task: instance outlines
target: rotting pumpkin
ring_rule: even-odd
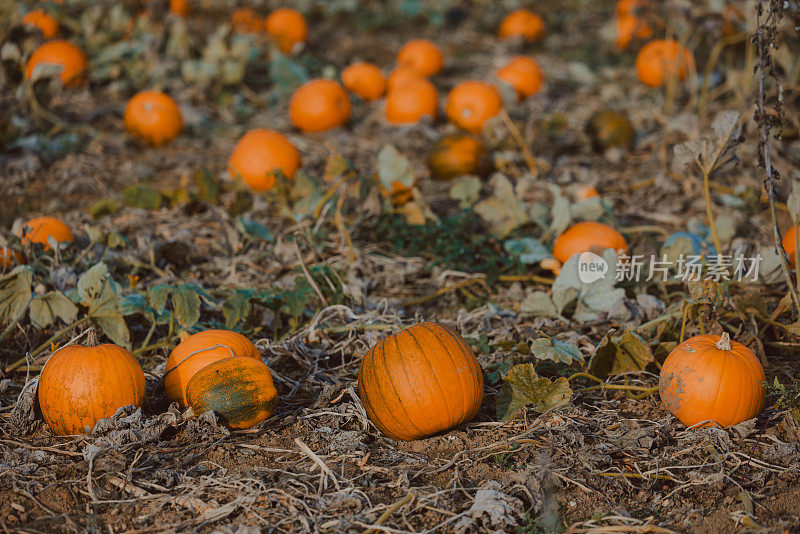
[[[37,394],[40,408],[45,421],[52,431],[59,435],[90,433],[98,420],[114,415],[119,408],[130,405],[142,406],[145,399],[145,381],[142,369],[128,350],[113,344],[99,344],[94,329],[89,329],[86,345],[67,345],[56,351],[48,360],[40,377]]]
[[[166,372],[164,378],[165,391],[169,399],[179,403],[182,408],[186,408],[188,404],[186,390],[189,382],[196,373],[208,365],[221,360],[233,357],[242,356],[261,361],[260,353],[254,344],[244,336],[236,332],[224,330],[207,330],[193,335],[179,343],[171,352],[166,364]]]
[[[262,361],[244,356],[223,359],[208,365],[197,372],[189,381],[186,388],[186,397],[195,414],[200,415],[207,411],[213,411],[219,415],[227,426],[234,429],[246,429],[269,417],[274,413],[277,395],[269,369]]]
[[[758,416],[763,408],[766,396],[764,371],[758,359],[750,349],[738,342],[731,341],[727,332],[720,335],[699,335],[686,340],[671,352],[662,366],[659,382],[659,390],[662,404],[688,428],[695,425],[708,426],[715,423],[725,428]]]
[[[424,438],[449,429],[471,420],[478,413],[483,397],[483,378],[480,365],[466,342],[454,331],[437,323],[423,322],[389,336],[371,347],[362,360],[358,375],[359,395],[370,419],[381,432],[394,439],[409,441]]]

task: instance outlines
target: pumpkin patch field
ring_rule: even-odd
[[[643,0],[546,2],[533,0],[0,0],[0,528],[3,532],[402,533],[800,533],[800,7],[792,0]]]

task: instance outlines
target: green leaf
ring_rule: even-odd
[[[250,308],[250,300],[255,291],[250,289],[237,289],[229,294],[223,303],[222,310],[225,320],[226,328],[230,329],[234,328],[237,324],[247,316]]]
[[[0,278],[0,324],[10,323],[22,315],[30,302],[32,297],[31,293],[32,275],[32,271],[30,267],[22,265],[16,267],[8,274]]]
[[[119,209],[120,203],[117,199],[111,198],[103,199],[96,202],[89,207],[88,211],[91,217],[95,219],[98,219],[115,212]]]
[[[550,250],[536,239],[528,237],[506,240],[503,245],[506,251],[512,254],[519,256],[520,261],[524,264],[535,264],[544,259],[552,257]]]
[[[217,204],[219,197],[219,184],[214,177],[213,173],[203,166],[195,176],[195,183],[198,189],[198,196],[199,200],[212,204]]]
[[[531,343],[530,350],[534,357],[539,360],[551,360],[555,362],[561,362],[566,364],[570,364],[576,361],[583,363],[584,357],[578,348],[574,346],[550,337],[540,337]]]
[[[458,202],[461,209],[467,209],[474,205],[480,197],[480,193],[482,186],[482,182],[477,176],[465,176],[458,179],[451,187],[449,193],[450,198]]]
[[[174,289],[171,285],[160,284],[149,288],[147,296],[147,303],[156,310],[159,314],[164,312],[167,299]]]
[[[644,370],[647,365],[655,361],[652,352],[646,341],[636,333],[627,330],[620,336],[612,336],[613,329],[606,334],[597,347],[595,353],[590,360],[588,372],[601,379],[613,375]]]
[[[240,216],[236,220],[236,227],[239,232],[247,236],[252,237],[266,241],[272,242],[274,241],[274,237],[270,231],[263,225],[249,218]]]
[[[40,297],[35,295],[30,303],[29,313],[32,323],[39,328],[46,328],[55,322],[56,318],[61,319],[64,323],[70,324],[76,320],[78,312],[78,308],[65,296],[60,291],[51,291]]]
[[[126,206],[134,208],[142,208],[152,210],[160,208],[162,198],[160,194],[148,185],[139,183],[128,186],[123,191],[122,196],[123,202]]]
[[[306,279],[301,276],[295,278],[295,292],[286,292],[282,297],[282,302],[287,308],[291,316],[296,318],[302,315],[310,299],[312,292],[312,288]]]
[[[189,328],[195,325],[199,319],[201,302],[199,295],[195,288],[188,284],[183,284],[174,288],[172,292],[172,298],[175,316],[180,325],[185,328]]]
[[[553,381],[537,375],[532,363],[515,365],[503,379],[503,383],[497,399],[497,416],[505,421],[510,420],[521,409],[526,406],[530,406],[539,413],[547,410],[567,403],[571,397],[572,391],[566,378],[560,377]]]

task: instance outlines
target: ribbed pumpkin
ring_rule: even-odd
[[[169,142],[176,138],[182,130],[184,125],[179,107],[171,97],[161,91],[141,91],[131,98],[126,107],[124,114],[124,124],[127,131],[131,134],[154,146],[159,146]]]
[[[625,114],[612,110],[601,110],[596,112],[592,115],[587,123],[586,128],[587,134],[591,137],[593,146],[595,150],[602,151],[612,148],[620,148],[627,149],[632,145],[635,137],[635,133],[632,124]]]
[[[490,166],[489,155],[482,142],[478,137],[464,133],[458,133],[444,136],[434,144],[429,153],[428,164],[434,178],[441,180],[446,180],[466,174],[481,175],[487,173]]]
[[[67,225],[55,217],[47,216],[43,216],[29,220],[25,224],[25,228],[23,232],[20,236],[23,242],[38,243],[43,244],[46,250],[50,250],[49,239],[52,237],[55,241],[60,243],[69,242],[74,239],[73,233]]]
[[[478,412],[483,396],[483,378],[480,365],[466,342],[454,331],[437,323],[423,322],[389,336],[370,348],[361,363],[358,375],[359,395],[370,419],[381,432],[394,439],[410,441],[423,438],[449,429],[471,420]]]
[[[186,390],[187,401],[197,416],[211,409],[222,417],[224,423],[232,429],[246,429],[269,417],[274,413],[277,395],[269,368],[260,360],[244,356],[223,359],[208,365],[201,369],[189,380]]]
[[[259,351],[251,341],[244,336],[235,332],[224,330],[207,330],[193,335],[184,340],[175,347],[167,360],[164,381],[165,390],[169,399],[178,403],[184,408],[188,406],[186,391],[188,383],[195,374],[206,366],[223,359],[240,356],[248,357],[261,362],[261,357]]]
[[[727,333],[720,335],[701,335],[688,339],[673,350],[662,366],[659,383],[660,396],[665,407],[685,425],[689,427],[704,421],[712,421],[724,427],[731,426],[756,417],[763,409],[766,393],[764,384],[766,379],[762,366],[753,352],[745,346],[730,339]],[[709,422],[701,426],[710,426]]]
[[[580,222],[570,227],[557,238],[553,247],[553,256],[563,264],[576,254],[595,250],[599,253],[606,249],[613,249],[619,253],[627,251],[627,243],[622,235],[615,229],[605,224],[597,222]]]
[[[98,420],[113,415],[119,408],[130,405],[142,406],[145,398],[145,379],[141,368],[129,351],[114,344],[98,344],[95,330],[89,330],[86,346],[68,345],[55,352],[46,363],[38,384],[38,400],[44,419],[53,432],[59,435],[90,433]]]

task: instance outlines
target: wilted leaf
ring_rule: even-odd
[[[572,391],[566,378],[561,376],[554,381],[538,376],[532,363],[515,365],[503,379],[503,383],[497,399],[496,413],[498,417],[505,421],[509,420],[521,409],[526,406],[531,406],[535,411],[542,412],[567,403],[571,397]]]
[[[377,161],[377,169],[381,185],[386,189],[391,191],[395,181],[408,188],[412,187],[415,181],[413,172],[410,161],[391,144],[385,144],[378,154]]]
[[[503,245],[506,251],[519,256],[520,261],[524,264],[535,264],[544,259],[552,256],[550,250],[536,239],[528,237],[506,240]]]
[[[200,307],[201,303],[200,298],[194,287],[188,284],[182,284],[172,289],[172,298],[175,317],[181,326],[188,328],[195,325],[199,319],[200,315]]]
[[[118,210],[120,206],[119,200],[112,198],[108,198],[96,202],[89,207],[88,212],[94,219],[98,219],[104,216],[112,213]]]
[[[87,305],[100,294],[109,275],[108,267],[102,262],[93,266],[79,277],[77,285],[77,291],[81,302]]]
[[[540,337],[531,343],[530,350],[534,357],[539,360],[550,360],[563,363],[570,364],[576,361],[583,363],[584,357],[578,348],[574,346],[550,337]]]
[[[794,224],[797,225],[800,220],[800,180],[794,179],[796,180],[792,180],[792,189],[787,199],[786,204]]]
[[[204,167],[202,167],[197,173],[194,180],[198,190],[198,198],[202,201],[212,204],[216,204],[218,202],[219,194],[219,184],[211,171]]]
[[[561,234],[568,227],[571,220],[570,203],[568,199],[561,193],[561,189],[555,185],[550,185],[549,189],[553,195],[553,199],[551,211],[551,221],[549,227],[542,237],[545,241],[551,236],[556,236]]]
[[[589,372],[598,378],[602,378],[627,372],[643,371],[649,363],[654,363],[653,354],[647,342],[636,333],[627,330],[620,336],[612,336],[615,330],[611,330],[602,339],[589,363]]]
[[[537,317],[544,317],[553,318],[558,316],[558,312],[555,305],[549,295],[543,291],[535,291],[527,296],[524,301],[520,304],[520,312],[531,314]]]
[[[154,308],[159,314],[163,312],[165,308],[167,299],[173,290],[172,286],[163,284],[159,284],[150,288],[147,295],[147,303]]]
[[[65,296],[61,292],[55,291],[51,291],[40,297],[35,295],[30,303],[29,313],[32,323],[39,328],[45,328],[54,323],[57,317],[67,324],[74,322],[77,318],[78,308]]]
[[[507,236],[512,230],[530,221],[525,204],[517,195],[513,185],[508,178],[501,174],[497,174],[489,181],[493,187],[493,196],[478,203],[475,207],[476,212],[491,225],[492,233],[501,238]]]
[[[620,288],[615,288],[615,272],[617,261],[616,251],[609,249],[603,252],[603,259],[608,266],[604,276],[590,283],[583,283],[578,274],[580,256],[576,254],[563,265],[559,275],[554,282],[552,290],[553,301],[559,314],[571,303],[577,300],[574,319],[581,321],[587,321],[597,319],[600,313],[607,312],[613,308],[620,299],[624,298],[625,294],[624,290]]]
[[[730,141],[732,137],[738,135],[739,115],[738,111],[728,110],[723,110],[717,114],[712,124],[712,128],[716,135],[717,147]]]
[[[126,206],[134,208],[142,208],[151,210],[155,210],[161,207],[161,195],[148,185],[139,183],[128,186],[123,191],[122,196],[123,202]]]
[[[226,328],[230,329],[234,328],[237,324],[247,316],[250,308],[250,300],[254,293],[254,290],[244,289],[237,289],[229,294],[223,303],[222,310],[225,320]]]
[[[15,268],[9,273],[0,279],[0,324],[7,324],[14,320],[23,314],[28,305],[31,300],[32,271],[30,267],[22,265]]]
[[[482,182],[478,177],[472,176],[463,176],[454,183],[450,189],[449,194],[450,198],[458,202],[461,209],[468,209],[478,200],[482,186]]]

